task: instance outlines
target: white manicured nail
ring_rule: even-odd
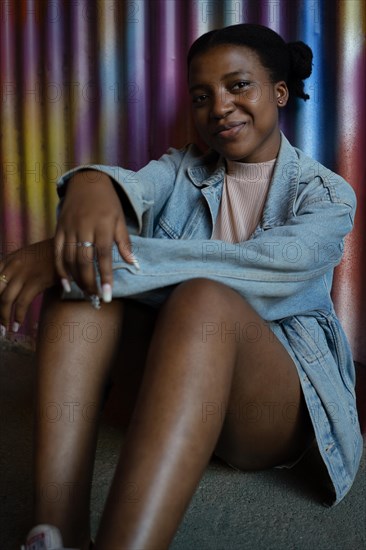
[[[103,284],[102,287],[102,297],[104,302],[107,303],[111,302],[112,300],[112,288],[110,284]]]
[[[61,283],[65,292],[70,293],[71,291],[71,287],[69,282],[68,279],[64,278],[62,278],[61,281]]]
[[[6,327],[0,324],[0,333],[1,337],[5,337],[6,333]]]
[[[138,261],[134,254],[131,254],[131,257],[133,265],[135,265],[135,267],[139,270],[140,270],[140,266]]]
[[[12,327],[12,332],[17,333],[19,331],[20,325],[18,322],[13,322]]]

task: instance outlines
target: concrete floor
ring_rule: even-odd
[[[270,470],[259,472],[237,472],[217,460],[212,461],[206,471],[193,498],[170,550],[307,550],[313,548],[320,550],[366,550],[366,459],[364,454],[356,480],[350,492],[342,502],[334,508],[328,508],[322,505],[328,494],[323,470],[316,453],[309,453],[305,459],[292,470]],[[17,550],[31,524],[32,493],[31,485],[32,435],[32,386],[34,378],[34,353],[22,347],[2,340],[0,344],[0,404],[1,410],[0,439],[1,458],[0,513],[0,550]],[[94,475],[91,518],[93,531],[97,529],[104,502],[122,441],[120,430],[103,420],[101,426]],[[50,488],[49,499],[57,498],[57,491],[64,489],[55,486]]]

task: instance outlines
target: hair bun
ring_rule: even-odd
[[[295,42],[291,42],[287,44],[290,57],[290,70],[292,78],[302,80],[307,78],[311,75],[312,71],[312,64],[313,54],[311,48],[301,41],[297,41]]]

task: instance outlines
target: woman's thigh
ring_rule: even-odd
[[[216,455],[240,469],[259,469],[279,465],[298,458],[314,438],[313,428],[303,395],[296,367],[290,355],[271,330],[269,324],[264,321],[242,296],[225,285],[208,279],[193,279],[178,286],[171,296],[175,307],[164,309],[194,328],[192,338],[199,336],[207,347],[208,356],[212,356],[212,349],[223,358],[223,366],[232,372],[227,402],[219,403],[208,401],[202,404],[202,421],[207,422],[214,419],[212,415],[222,415],[223,427],[215,451]]]
[[[232,379],[232,385],[227,403],[217,404],[224,419],[222,431],[215,450],[215,454],[237,468],[246,470],[268,468],[297,459],[314,439],[314,432],[302,390],[296,366],[288,352],[271,330],[269,324],[264,321],[243,298],[239,297],[242,307],[233,309],[233,316],[220,326],[220,336],[223,341],[235,339],[238,345],[238,351]]]
[[[177,300],[174,290],[174,315],[184,316],[185,320],[199,327],[203,343],[236,348],[236,363],[233,370],[232,384],[227,403],[214,403],[210,401],[202,404],[202,421],[209,422],[212,415],[220,414],[223,418],[223,427],[214,454],[236,467],[242,469],[260,469],[274,466],[297,458],[313,439],[314,434],[295,365],[286,350],[270,329],[268,325],[239,294],[226,286],[206,279],[194,279],[176,287],[181,299]],[[161,311],[166,314],[166,308],[157,309],[126,299],[123,332],[120,339],[121,343],[112,377],[113,384],[108,407],[123,426],[127,427],[136,401],[151,340]],[[187,307],[187,297],[193,306]]]

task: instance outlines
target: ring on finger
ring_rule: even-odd
[[[4,283],[6,286],[9,282],[9,281],[4,273],[0,274],[0,282]]]
[[[84,247],[88,248],[89,247],[93,247],[94,245],[95,244],[89,241],[85,241],[81,242],[80,241],[76,243],[76,246],[80,247]]]

